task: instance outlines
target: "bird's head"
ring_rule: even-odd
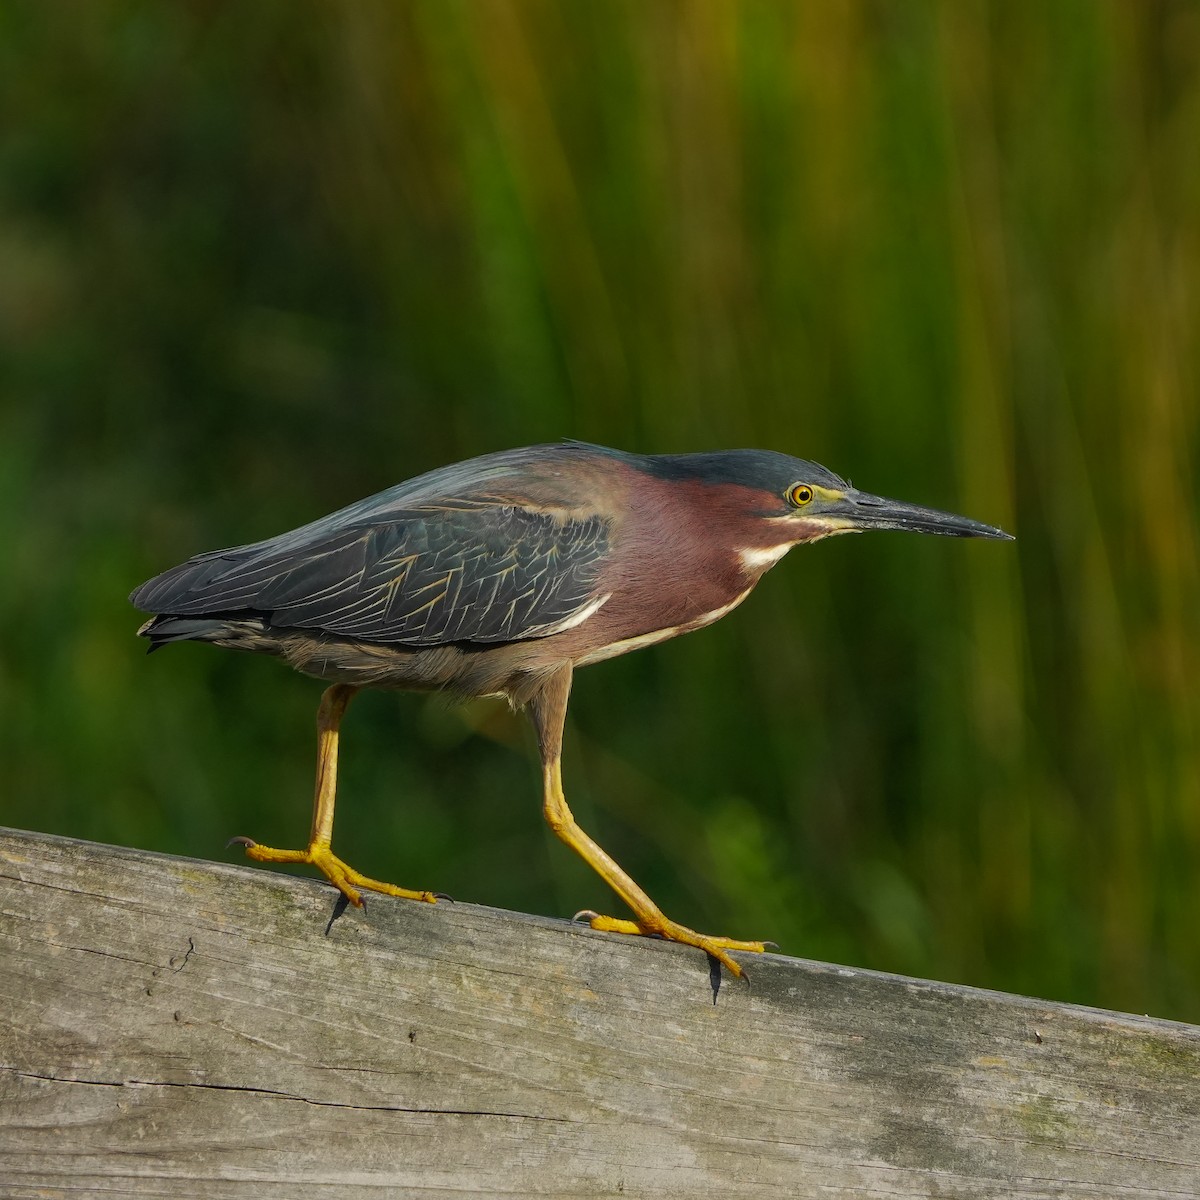
[[[682,481],[689,480],[720,490],[725,511],[739,518],[736,523],[746,544],[739,547],[745,566],[764,568],[778,560],[791,546],[837,534],[886,529],[954,536],[1012,540],[1010,535],[999,529],[956,514],[862,492],[820,464],[769,451],[742,450],[717,453],[661,456],[656,461],[657,475]]]

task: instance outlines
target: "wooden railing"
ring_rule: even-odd
[[[664,943],[594,933],[569,923],[458,904],[427,906],[378,897],[363,910],[338,912],[328,886],[259,869],[208,863],[25,833],[0,831],[0,1196],[120,1195],[222,1198],[530,1196],[613,1197],[1200,1197],[1200,1028],[774,956],[751,960],[752,986],[725,980],[715,1001],[703,955]]]

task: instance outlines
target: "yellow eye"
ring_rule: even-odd
[[[795,506],[800,507],[809,504],[814,498],[814,492],[811,486],[804,484],[797,484],[790,488],[788,495],[789,501]]]

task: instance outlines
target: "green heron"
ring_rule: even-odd
[[[658,936],[703,949],[739,977],[743,971],[728,951],[763,952],[765,943],[702,935],[668,918],[638,885],[574,820],[563,794],[560,761],[565,715],[575,669],[707,626],[734,609],[792,546],[836,534],[886,528],[969,537],[1008,538],[1003,531],[963,517],[862,493],[819,464],[759,450],[644,456],[571,441],[490,454],[432,471],[288,533],[254,544],[201,554],[141,585],[130,597],[136,608],[155,615],[138,630],[155,648],[187,639],[280,657],[300,671],[331,683],[320,700],[314,812],[308,846],[301,850],[278,850],[240,838],[253,860],[314,865],[356,906],[360,888],[432,903],[438,897],[364,877],[335,856],[331,849],[340,722],[350,698],[363,686],[445,692],[456,698],[499,696],[530,712],[543,770],[544,815],[553,831],[600,875],[634,913],[633,921],[583,913],[594,929]]]

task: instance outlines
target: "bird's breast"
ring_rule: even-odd
[[[746,563],[740,554],[741,532],[713,506],[712,491],[643,478],[628,493],[629,503],[613,528],[610,550],[596,583],[595,594],[608,598],[576,627],[562,634],[562,645],[577,666],[597,662],[664,641],[718,621],[746,598],[765,567]]]

